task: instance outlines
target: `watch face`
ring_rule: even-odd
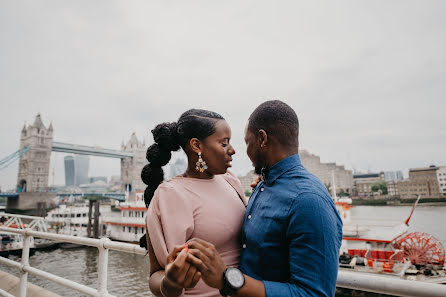
[[[244,284],[244,277],[240,270],[235,268],[228,268],[227,272],[226,273],[226,277],[229,283],[235,288],[241,288]]]

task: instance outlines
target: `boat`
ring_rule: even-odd
[[[116,202],[117,204],[116,208],[119,212],[119,215],[111,215],[104,218],[104,223],[106,227],[106,236],[114,240],[135,243],[139,243],[139,239],[146,233],[146,225],[145,220],[147,209],[143,199],[143,191],[136,191],[136,200],[130,202],[129,195],[126,195],[126,202]]]
[[[50,211],[46,217],[45,220],[48,225],[48,231],[63,234],[77,236],[87,237],[87,233],[88,217],[89,208],[88,204],[77,204],[71,205],[61,204],[56,208]],[[105,214],[110,212],[110,206],[106,205],[101,205],[100,208],[99,223],[100,227],[102,223],[102,216]],[[94,209],[91,210],[94,212]]]
[[[378,273],[405,279],[442,283],[446,283],[445,251],[440,241],[428,233],[408,231],[410,219],[420,199],[420,195],[414,204],[408,217],[404,222],[396,221],[390,221],[378,222],[370,220],[351,220],[350,212],[352,207],[351,202],[335,200],[336,207],[343,221],[343,237],[339,261],[341,269],[347,269],[367,273]]]

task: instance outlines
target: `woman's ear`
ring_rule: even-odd
[[[190,138],[189,144],[193,152],[197,153],[197,154],[202,151],[202,145],[200,140],[196,138],[192,138],[191,140]]]
[[[258,132],[259,141],[260,143],[260,147],[265,147],[267,145],[268,141],[268,137],[266,131],[262,129],[261,128]]]

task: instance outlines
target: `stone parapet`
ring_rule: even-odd
[[[0,271],[0,289],[5,291],[14,296],[19,296],[20,280],[19,278],[15,276],[2,271]],[[61,297],[61,296],[52,292],[37,286],[28,282],[27,291],[27,296],[38,297]]]

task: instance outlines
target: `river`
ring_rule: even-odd
[[[97,287],[97,267],[98,253],[96,248],[85,247],[76,249],[59,249],[51,251],[37,251],[30,259],[31,266],[53,273],[57,275],[92,287]],[[111,294],[118,296],[153,296],[148,290],[149,265],[148,256],[134,255],[119,252],[109,251],[109,266],[108,289]],[[446,212],[446,206],[418,206],[413,215],[410,225],[410,232],[420,231],[429,233],[436,237],[446,248],[446,230],[445,226]],[[411,207],[407,206],[354,206],[352,210],[352,221],[356,218],[365,218],[379,221],[386,220],[397,220],[403,222],[409,215]],[[32,275],[28,279],[33,283],[64,296],[83,296],[75,291],[65,288]],[[18,276],[18,272],[14,269],[0,264],[0,270],[9,272]],[[11,256],[10,259],[20,261],[18,257]]]

